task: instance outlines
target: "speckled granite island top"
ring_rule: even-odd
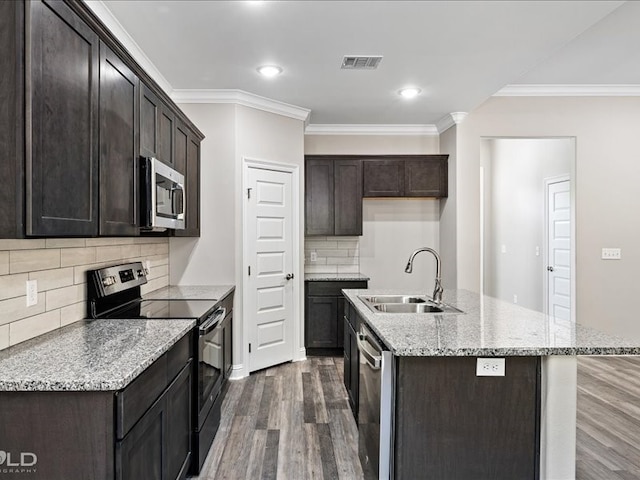
[[[352,274],[346,273],[305,273],[304,278],[305,281],[369,281],[371,278],[361,273],[356,273]]]
[[[145,299],[185,300],[219,300],[223,298],[233,291],[236,286],[230,285],[213,285],[185,286],[179,285],[177,286],[169,286],[155,290],[144,295]]]
[[[375,313],[359,299],[358,295],[424,294],[424,292],[400,292],[392,290],[351,290],[342,291],[361,316],[392,352],[398,356],[539,356],[562,355],[640,355],[640,343],[612,336],[584,326],[561,320],[494,298],[463,290],[445,291],[443,299],[445,303],[456,307],[465,313],[425,314],[403,314]]]
[[[125,387],[195,326],[195,320],[133,320],[99,319],[79,322],[35,338],[0,352],[0,391],[116,391]]]

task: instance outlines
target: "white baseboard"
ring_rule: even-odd
[[[229,378],[229,380],[238,380],[249,376],[249,374],[246,370],[244,364],[239,364],[237,365],[233,365],[232,368],[232,372]]]

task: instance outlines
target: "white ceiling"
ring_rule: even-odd
[[[451,112],[470,111],[508,84],[640,84],[640,2],[604,1],[299,1],[277,2],[211,1],[128,1],[104,0],[106,6],[174,89],[238,89],[275,100],[311,109],[310,124],[434,124]],[[378,70],[371,71],[340,70],[343,55],[384,55]],[[285,71],[275,79],[262,79],[255,70],[260,64],[279,64]],[[411,102],[396,95],[400,88],[410,85],[422,88],[422,94]]]

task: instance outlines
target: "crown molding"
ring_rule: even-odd
[[[305,135],[408,135],[413,135],[438,136],[438,131],[435,125],[427,124],[387,124],[309,124],[305,130]]]
[[[549,84],[512,84],[504,87],[492,96],[598,96],[640,96],[640,85],[633,84]]]
[[[174,89],[171,97],[177,103],[204,103],[227,104],[237,104],[292,118],[303,121],[307,120],[311,110],[304,108],[289,104],[250,93],[245,91],[234,89]]]
[[[113,14],[102,0],[85,0],[85,3],[123,45],[127,49],[130,54],[158,85],[170,96],[173,90],[171,85],[122,25]]]
[[[453,126],[461,123],[468,114],[467,112],[453,112],[446,115],[439,120],[436,124],[437,130],[439,135]]]

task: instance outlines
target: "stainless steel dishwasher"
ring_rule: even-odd
[[[390,351],[386,349],[366,325],[361,324],[358,336],[358,349],[360,353],[359,398],[358,426],[359,430],[359,455],[365,479],[390,479],[392,468],[393,406],[394,399],[393,384],[394,359]]]

